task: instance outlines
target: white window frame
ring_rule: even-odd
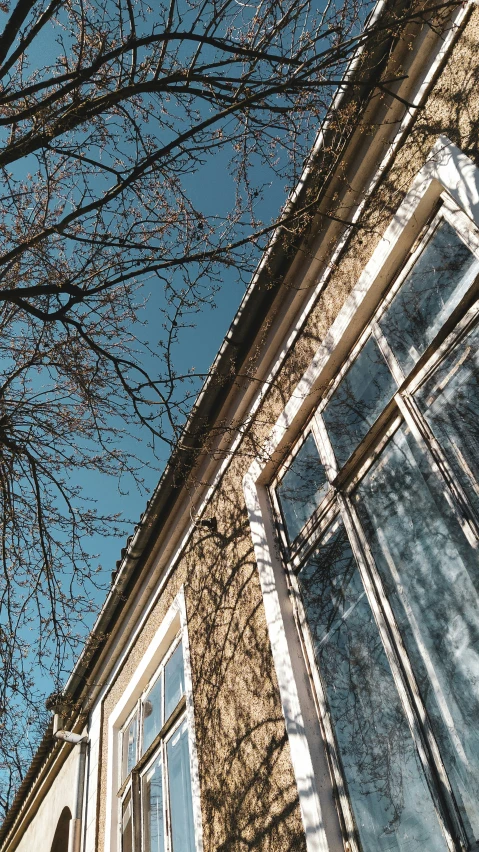
[[[300,685],[305,674],[305,661],[298,658],[296,633],[283,564],[276,545],[276,534],[268,490],[284,457],[286,448],[293,443],[326,390],[338,380],[338,365],[345,365],[363,330],[369,323],[391,282],[405,262],[443,195],[466,217],[463,221],[479,227],[479,168],[445,136],[440,136],[355,286],[275,425],[266,449],[253,463],[244,478],[243,485],[262,591],[265,611],[295,775],[308,852],[324,852],[331,849],[325,829],[324,811],[325,795],[319,792],[326,779],[318,776],[317,761],[310,747],[305,720],[312,711]]]
[[[110,715],[108,722],[107,793],[106,802],[105,852],[120,852],[120,813],[118,792],[121,787],[121,733],[138,706],[140,699],[154,682],[162,667],[181,641],[183,648],[185,688],[185,710],[178,719],[178,723],[186,721],[188,728],[193,815],[196,852],[203,852],[203,839],[198,761],[196,743],[191,668],[184,589],[182,585],[174,600],[119,700]],[[177,727],[176,721],[165,736],[165,742],[172,736]]]

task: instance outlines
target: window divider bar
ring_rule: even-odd
[[[443,203],[441,209],[442,216],[456,231],[461,238],[474,254],[479,258],[479,231],[476,224],[470,220],[468,216],[463,212],[445,191],[441,196]]]
[[[268,487],[268,491],[275,515],[277,529],[279,534],[281,548],[284,553],[288,553],[291,547],[287,536],[284,518],[281,506],[276,493],[276,488],[280,480],[278,476],[274,483]],[[290,461],[289,456],[287,461]],[[287,470],[286,465],[285,468]]]
[[[320,457],[325,469],[326,475],[331,484],[336,478],[338,473],[337,463],[329,436],[321,414],[317,411],[312,420],[312,431],[317,444]]]
[[[452,498],[452,508],[465,535],[471,546],[476,547],[479,539],[479,524],[464,492],[449,464],[438,442],[412,396],[406,392],[396,394],[396,403],[406,423],[419,445],[425,448],[427,453],[432,457],[434,463]]]
[[[140,797],[140,781],[139,772],[134,768],[131,773],[131,796],[132,818],[133,852],[141,852],[141,820]]]
[[[140,758],[135,768],[139,773],[144,768],[151,758],[153,754],[158,748],[162,741],[166,738],[170,731],[175,725],[182,714],[186,709],[186,696],[184,693],[180,700],[146,751]]]
[[[418,371],[414,370],[412,375],[407,382],[407,392],[410,396],[432,375],[443,360],[447,357],[454,347],[458,345],[469,332],[475,324],[478,318],[479,310],[479,302],[476,300],[479,293],[479,288],[478,281],[471,289],[471,293],[476,297],[474,302],[454,328],[427,359],[421,358],[419,363],[424,362]],[[469,300],[469,294],[464,298]],[[462,302],[458,307],[461,307]]]
[[[374,337],[394,379],[399,387],[404,383],[405,377],[393,352],[387,340],[380,327],[379,323],[375,321],[372,324],[371,329]]]

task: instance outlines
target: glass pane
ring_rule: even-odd
[[[388,444],[379,459],[362,482],[355,495],[358,510],[413,667],[469,839],[472,843],[479,835],[479,577],[478,554],[468,543],[445,498],[442,483],[404,425]]]
[[[446,852],[446,846],[389,665],[345,530],[341,522],[336,522],[297,577],[335,732],[337,745],[363,852],[394,850],[398,852]]]
[[[344,464],[367,433],[395,392],[397,387],[384,358],[374,338],[370,337],[337,388],[322,413],[337,460],[340,467]]]
[[[469,288],[479,270],[479,263],[448,222],[443,220],[437,228],[402,285],[379,324],[406,376],[410,371]]]
[[[137,761],[137,714],[135,714],[127,728],[124,731],[122,735],[122,780],[124,780],[129,774]]]
[[[144,852],[164,852],[165,844],[164,819],[163,791],[162,762],[161,757],[156,759],[154,764],[142,778],[142,807]]]
[[[167,747],[168,782],[169,788],[169,801],[171,821],[172,847],[174,852],[195,852],[192,799],[187,725],[185,721],[168,742]]]
[[[416,394],[416,398],[445,453],[448,460],[479,518],[479,327],[476,327],[439,367],[434,374]]]
[[[180,643],[166,664],[164,672],[165,682],[165,721],[167,720],[179,702],[185,691],[184,678],[184,669],[182,643]]]
[[[121,846],[122,852],[132,852],[133,845],[132,824],[131,792],[129,792],[125,798],[122,807],[122,824],[121,831],[122,841]]]
[[[144,753],[153,741],[159,732],[162,726],[162,688],[161,677],[159,677],[142,702],[142,753]]]
[[[328,491],[328,483],[323,465],[320,460],[318,451],[311,433],[304,442],[278,486],[276,492],[282,511],[288,537],[291,542],[295,539],[304,525],[318,507]]]

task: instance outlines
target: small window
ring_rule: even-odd
[[[140,698],[132,715],[120,733],[120,745],[122,757],[121,785],[119,791],[120,804],[121,852],[195,852],[195,843],[190,768],[190,752],[186,711],[183,647],[181,642],[176,641],[164,659],[159,670]]]
[[[479,271],[479,235],[467,219],[445,202],[393,284],[308,424],[308,436],[292,460],[285,462],[286,473],[272,484],[271,495],[282,536],[286,525],[289,543],[284,552],[299,625],[320,713],[344,838],[352,852],[448,852],[479,848],[479,378],[479,305],[476,281]],[[301,531],[300,548],[293,542]]]

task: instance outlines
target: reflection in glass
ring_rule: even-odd
[[[425,852],[446,852],[446,846],[379,634],[342,522],[336,522],[299,574],[298,581],[335,732],[338,749],[363,852]]]
[[[142,702],[142,753],[144,753],[153,741],[159,732],[162,726],[162,686],[161,677],[159,677]]]
[[[370,337],[365,345],[340,383],[322,413],[339,466],[343,465],[369,430],[397,389],[396,384],[374,338]]]
[[[281,508],[289,541],[293,542],[302,528],[322,501],[328,490],[328,481],[313,437],[310,433],[295,457],[276,490],[277,495]]]
[[[142,784],[143,835],[144,839],[144,852],[164,852],[165,844],[163,794],[162,760],[157,758],[154,764],[143,777]]]
[[[459,346],[455,348],[429,379],[416,394],[416,400],[423,411],[450,464],[479,518],[479,327],[476,326]]]
[[[171,738],[167,745],[168,782],[173,852],[195,852],[190,767],[188,739],[187,725],[185,721]]]
[[[479,263],[448,222],[443,220],[436,230],[401,286],[379,324],[406,376],[410,371],[469,288],[479,271]]]
[[[183,695],[185,690],[184,677],[184,668],[182,643],[180,643],[168,661],[164,669],[165,687],[165,722],[166,722]]]
[[[378,568],[380,572],[416,676],[469,839],[472,843],[479,835],[479,577],[478,555],[468,543],[445,498],[442,484],[404,425],[388,444],[357,490],[354,499]]]
[[[131,792],[128,792],[122,804],[122,815],[121,838],[122,838],[121,847],[122,852],[132,852],[133,844],[132,821]]]
[[[136,756],[137,750],[137,714],[135,714],[128,726],[123,733],[122,738],[122,781],[129,775],[137,760]]]

